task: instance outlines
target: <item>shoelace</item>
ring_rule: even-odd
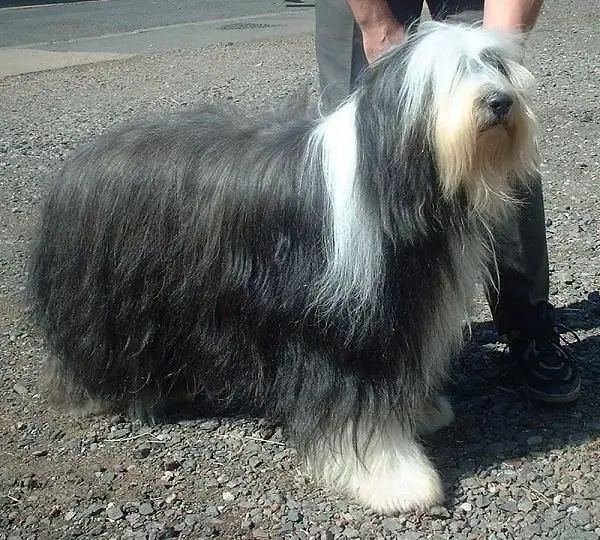
[[[555,324],[549,331],[541,332],[533,337],[526,337],[517,331],[512,335],[507,336],[507,342],[502,351],[502,355],[506,354],[510,347],[510,345],[521,341],[528,344],[524,348],[523,353],[533,353],[536,357],[545,352],[553,353],[558,351],[559,355],[569,358],[572,357],[567,347],[574,344],[563,336],[564,333],[573,337],[576,344],[582,341],[574,330],[562,324]]]
[[[553,326],[535,337],[529,338],[519,335],[514,336],[504,348],[502,353],[503,357],[510,348],[512,340],[513,348],[521,339],[523,343],[523,348],[519,350],[519,354],[530,366],[531,372],[539,379],[548,381],[560,379],[567,382],[572,376],[572,366],[574,359],[568,348],[572,343],[561,334],[566,333],[572,335],[576,342],[580,342],[580,338],[574,331],[562,324]]]

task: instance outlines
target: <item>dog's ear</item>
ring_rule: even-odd
[[[532,90],[535,84],[535,79],[532,73],[520,63],[510,60],[506,62],[508,70],[508,78],[512,85],[519,91],[524,92],[528,92]]]

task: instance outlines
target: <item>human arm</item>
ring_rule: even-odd
[[[535,24],[541,8],[543,0],[485,0],[484,6],[483,25],[489,28],[495,28],[500,30],[513,31],[528,31],[532,29]]]
[[[375,60],[390,46],[403,40],[405,33],[404,27],[394,16],[386,0],[345,0],[362,32],[365,54],[369,63]],[[483,23],[485,27],[509,31],[528,31],[534,26],[544,0],[485,0],[484,5]]]
[[[362,33],[363,41],[363,45],[366,57],[369,63],[373,62],[376,59],[388,48],[395,43],[401,42],[404,38],[404,27],[394,16],[386,0],[346,0],[349,7]]]

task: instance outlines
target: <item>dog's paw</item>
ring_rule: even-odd
[[[440,429],[449,425],[454,421],[455,417],[451,404],[445,396],[438,394],[428,401],[417,420],[416,432],[420,435],[431,435]]]
[[[423,454],[422,459],[409,458],[400,460],[383,468],[375,474],[364,476],[357,487],[356,496],[365,506],[379,513],[393,515],[418,510],[422,511],[444,502],[444,495],[442,485],[438,473]]]
[[[399,426],[388,426],[384,431],[366,432],[359,432],[359,448],[365,449],[357,455],[351,437],[340,444],[340,438],[331,443],[320,446],[317,452],[307,458],[307,466],[314,476],[323,480],[335,489],[355,498],[366,507],[383,514],[393,515],[414,510],[424,510],[442,502],[444,497],[441,481],[437,472],[420,445],[411,434]]]

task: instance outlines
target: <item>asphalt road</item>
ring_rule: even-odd
[[[262,0],[226,1],[208,0],[98,0],[80,2],[0,9],[0,78],[64,67],[121,59],[134,55],[152,53],[163,53],[184,49],[194,49],[211,45],[240,42],[259,39],[270,39],[308,32],[314,28],[314,10],[307,8],[286,9],[284,1]]]
[[[73,3],[56,4],[17,8],[7,8],[0,10],[0,47],[13,47],[36,43],[55,43],[110,34],[118,34],[153,28],[195,23],[216,20],[274,13],[284,13],[286,9],[283,0],[139,0],[99,0]]]

